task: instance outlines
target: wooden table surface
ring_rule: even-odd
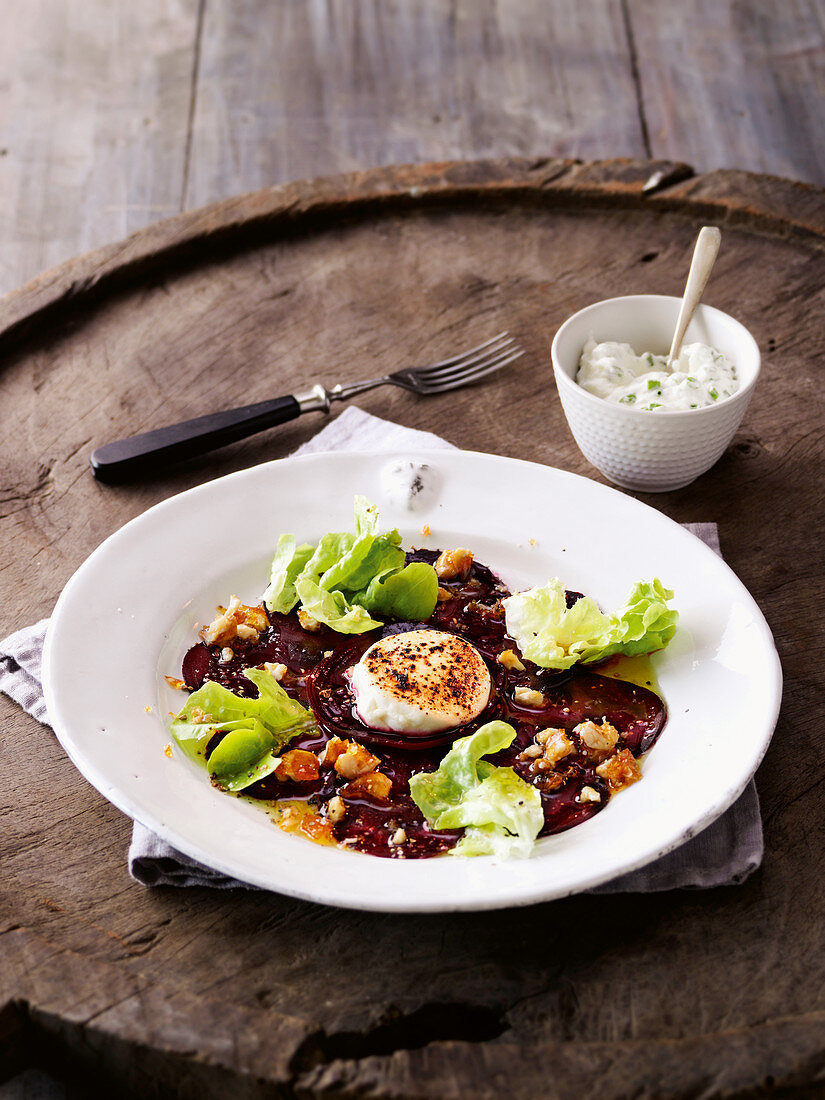
[[[128,822],[81,780],[47,731],[0,698],[0,1097],[92,1095],[102,1073],[110,1095],[355,1096],[572,1095],[723,1095],[812,1088],[823,1078],[824,810],[820,796],[823,677],[810,649],[822,618],[822,327],[825,274],[825,201],[820,193],[710,169],[729,167],[824,184],[825,2],[706,0],[684,5],[641,0],[367,3],[45,0],[0,8],[5,29],[0,41],[0,289],[10,291],[45,268],[173,214],[275,183],[380,164],[518,154],[531,160],[475,174],[388,175],[381,184],[468,188],[517,180],[521,189],[508,218],[521,218],[534,248],[505,271],[498,260],[507,238],[494,201],[474,215],[435,208],[415,225],[396,211],[378,228],[333,230],[337,250],[350,245],[356,267],[376,255],[390,274],[389,227],[412,264],[423,241],[435,252],[450,225],[456,253],[438,255],[419,292],[424,313],[407,329],[403,308],[375,283],[369,333],[341,306],[341,319],[363,363],[384,364],[400,329],[418,352],[480,317],[516,319],[538,364],[547,332],[576,305],[623,289],[677,292],[691,235],[705,216],[725,223],[726,243],[710,300],[749,319],[767,358],[761,392],[728,454],[701,486],[650,501],[677,520],[716,519],[728,559],[760,602],[777,637],[790,690],[777,735],[758,777],[766,827],[767,863],[743,888],[641,898],[577,899],[521,912],[418,920],[353,914],[247,893],[147,891],[127,879]],[[111,435],[197,413],[197,349],[188,330],[171,377],[157,376],[143,347],[162,348],[166,278],[146,281],[141,313],[104,278],[105,308],[91,302],[77,325],[64,303],[90,294],[91,279],[169,238],[150,235],[39,280],[0,303],[3,484],[1,634],[47,614],[67,577],[94,545],[141,508],[197,481],[290,450],[314,430],[310,421],[230,450],[151,486],[104,492],[89,479],[85,453]],[[371,411],[447,434],[461,446],[531,458],[598,477],[576,451],[539,377],[523,375],[511,394],[520,429],[498,416],[496,382],[462,414],[426,410],[404,395],[362,403]],[[259,338],[254,327],[229,339],[202,294],[253,286],[241,260],[218,261],[211,292],[183,269],[173,285],[228,358],[208,394],[210,405],[262,398],[237,371]],[[650,163],[578,173],[554,157],[635,157],[689,163],[702,175],[675,182],[648,212],[639,191]],[[325,281],[323,228],[305,244],[268,242],[259,271],[273,286],[309,259]],[[262,307],[297,355],[283,380],[298,383],[303,333],[272,293]],[[279,194],[276,204],[375,193],[378,177]],[[586,196],[581,211],[530,214],[539,185]],[[628,251],[593,268],[602,208]],[[463,218],[471,239],[490,238],[474,255],[451,219]],[[323,339],[327,360],[343,362],[336,339]],[[445,293],[441,328],[427,323]],[[527,436],[551,427],[538,451]],[[196,215],[174,232],[205,228]]]

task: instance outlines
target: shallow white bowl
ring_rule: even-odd
[[[592,334],[596,341],[627,341],[637,353],[668,354],[682,299],[656,295],[635,295],[600,301],[576,313],[561,326],[552,342],[551,355],[559,396],[573,436],[585,457],[613,483],[636,491],[663,492],[685,487],[716,463],[730,443],[744,415],[760,371],[760,352],[752,335],[740,322],[714,307],[700,305],[686,333],[685,342],[702,342],[724,353],[735,365],[740,386],[734,395],[710,407],[684,411],[661,410],[653,413],[607,402],[579,387],[575,380],[583,345]]]
[[[213,481],[158,504],[111,535],[70,579],[52,615],[44,653],[43,680],[50,721],[68,754],[92,784],[119,807],[191,858],[245,882],[327,904],[384,911],[415,912],[485,909],[543,901],[585,890],[650,862],[707,826],[737,798],[764,755],[781,700],[781,671],[769,628],[754,601],[724,562],[698,539],[646,504],[589,479],[535,464],[459,450],[376,454],[324,453],[272,462]],[[230,593],[255,603],[268,583],[272,553],[280,533],[291,530],[301,543],[351,526],[353,493],[363,493],[380,507],[382,530],[398,527],[406,546],[468,547],[513,587],[528,587],[559,575],[569,589],[590,593],[603,608],[619,607],[636,581],[657,576],[672,589],[680,618],[675,638],[651,659],[670,716],[662,735],[644,759],[644,779],[608,803],[604,811],[570,831],[540,839],[529,859],[384,859],[312,843],[279,830],[259,807],[214,790],[205,771],[175,747],[168,757],[169,713],[179,710],[182,698],[164,678],[179,673],[182,656],[197,636],[193,624],[206,622]],[[427,465],[424,494],[388,492],[386,469]],[[635,537],[615,539],[608,555],[593,530],[632,531]]]

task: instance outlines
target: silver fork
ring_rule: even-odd
[[[515,361],[524,353],[506,331],[478,346],[439,362],[420,367],[403,369],[382,377],[334,387],[328,391],[322,384],[314,384],[310,390],[214,414],[207,415],[104,445],[91,454],[91,465],[96,478],[107,483],[121,482],[164,469],[169,464],[207,452],[312,411],[328,412],[332,402],[351,398],[387,383],[423,395],[433,395],[471,384]]]

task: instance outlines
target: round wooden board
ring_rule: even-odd
[[[776,735],[758,778],[768,844],[764,867],[741,887],[640,896],[581,897],[522,910],[422,918],[344,912],[250,891],[143,889],[128,878],[125,860],[131,825],[77,774],[49,732],[4,698],[0,760],[0,1079],[27,1064],[52,1064],[81,1081],[107,1080],[116,1095],[453,1097],[726,1094],[818,1080],[825,1055],[823,844],[823,672],[812,650],[824,607],[819,518],[823,497],[823,298],[825,294],[825,194],[785,181],[730,172],[695,177],[685,165],[624,161],[506,161],[402,167],[271,189],[180,216],[55,269],[0,301],[0,395],[3,413],[3,634],[48,614],[64,582],[97,544],[144,508],[195,483],[291,452],[323,423],[314,414],[141,484],[108,488],[92,480],[87,456],[100,443],[198,414],[303,388],[314,379],[334,384],[437,358],[508,328],[529,352],[514,368],[478,387],[429,400],[385,388],[362,398],[368,412],[444,435],[461,447],[530,459],[601,479],[577,452],[562,417],[548,364],[549,339],[566,315],[595,299],[635,292],[680,293],[693,238],[702,222],[721,224],[725,239],[706,299],[747,323],[763,350],[765,370],[742,428],[722,460],[692,487],[648,500],[678,521],[717,521],[726,558],[760,603],[775,634],[786,672],[786,700]],[[633,531],[599,531],[607,546]],[[642,191],[655,172],[659,189]]]

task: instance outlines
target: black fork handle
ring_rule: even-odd
[[[274,399],[200,417],[103,445],[91,454],[91,464],[95,478],[106,483],[124,482],[148,473],[158,472],[169,464],[202,454],[298,417],[305,408],[293,394]]]

